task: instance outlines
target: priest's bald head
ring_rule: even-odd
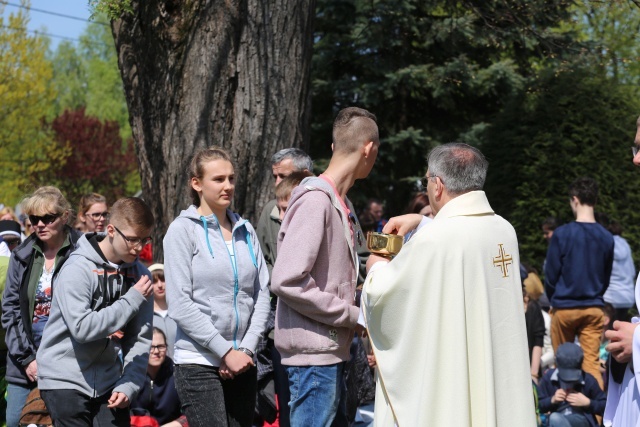
[[[448,143],[436,147],[428,155],[428,168],[426,176],[427,183],[426,188],[434,215],[447,203],[453,198],[471,191],[482,190],[486,177],[488,166],[488,162],[484,156],[478,149],[462,143]]]

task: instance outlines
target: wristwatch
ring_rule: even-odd
[[[248,349],[243,347],[241,347],[237,349],[237,350],[242,352],[246,354],[251,358],[255,357],[254,356],[254,353]]]

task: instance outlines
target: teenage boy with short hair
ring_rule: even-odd
[[[117,201],[111,209],[111,219],[104,233],[87,233],[79,240],[78,246],[61,269],[57,278],[50,315],[37,356],[38,372],[38,384],[43,398],[56,426],[129,425],[128,406],[144,381],[152,336],[153,307],[151,274],[137,259],[144,245],[149,242],[154,220],[150,208],[140,198],[125,198]],[[111,337],[120,330],[124,335],[119,343]],[[124,364],[118,354],[121,345]]]
[[[569,187],[570,205],[575,217],[574,221],[559,227],[553,233],[547,253],[545,267],[545,289],[553,310],[551,326],[551,335],[554,351],[564,342],[574,342],[576,335],[584,352],[583,370],[594,376],[598,381],[600,387],[604,389],[602,374],[600,372],[599,352],[604,316],[602,309],[604,305],[603,296],[608,286],[612,269],[614,250],[614,242],[612,234],[595,221],[594,209],[598,195],[598,184],[591,178],[583,177],[575,180]]]

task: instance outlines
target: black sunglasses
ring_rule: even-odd
[[[62,214],[48,214],[43,216],[29,215],[29,219],[32,225],[36,226],[41,220],[44,225],[48,225],[52,223],[58,219]]]

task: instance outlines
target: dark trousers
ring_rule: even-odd
[[[177,391],[190,427],[207,427],[211,426],[224,427],[251,427],[253,419],[257,389],[257,370],[254,366],[244,373],[237,376],[232,380],[224,380],[220,378],[218,367],[190,364],[188,365],[176,365],[174,374]]]
[[[125,408],[111,409],[107,407],[111,392],[96,398],[92,398],[78,391],[69,389],[61,390],[41,390],[41,396],[44,401],[56,427],[103,427],[112,426],[125,427],[130,426],[129,409]]]
[[[277,349],[274,346],[272,350],[272,357],[275,391],[278,399],[279,413],[279,423],[280,427],[290,427],[290,411],[289,406],[290,396],[288,375],[286,369],[281,363],[281,356]]]

